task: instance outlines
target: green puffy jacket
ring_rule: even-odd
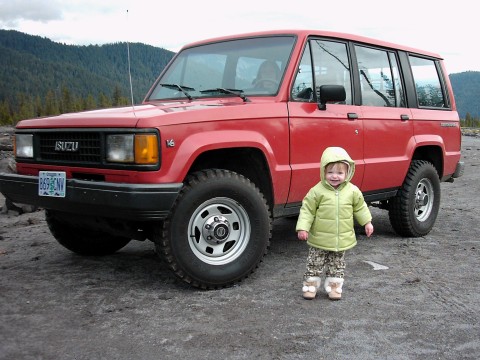
[[[354,218],[362,227],[373,219],[361,192],[358,187],[350,183],[355,171],[355,163],[344,149],[337,147],[331,147],[326,149],[322,156],[320,164],[320,173],[321,181],[311,188],[303,200],[302,205],[296,227],[297,231],[303,230],[309,232],[308,245],[330,251],[343,251],[356,246],[356,238],[354,230]],[[349,169],[344,182],[335,189],[325,180],[325,167],[330,163],[340,161],[349,163]]]

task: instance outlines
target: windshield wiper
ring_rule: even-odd
[[[243,90],[237,89],[216,88],[215,88],[211,89],[209,89],[200,91],[200,93],[216,93],[230,94],[238,96],[245,102],[249,102],[250,100],[243,94]]]
[[[195,91],[195,89],[190,87],[176,84],[167,84],[161,83],[160,86],[172,89],[177,89],[181,91],[189,100],[193,100],[193,97],[187,92],[190,91]]]

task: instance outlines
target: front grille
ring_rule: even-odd
[[[28,158],[16,157],[17,163],[24,163],[44,165],[49,165],[80,168],[85,167],[89,168],[116,169],[138,171],[157,171],[160,167],[160,160],[155,164],[144,165],[133,162],[129,163],[109,162],[106,158],[106,144],[108,136],[114,134],[155,134],[159,141],[161,136],[156,129],[148,128],[137,129],[133,128],[70,128],[57,130],[47,129],[20,129],[16,130],[16,134],[33,134],[34,158]],[[95,176],[88,172],[84,172],[75,170],[71,172],[76,174],[76,178],[83,179],[96,180]],[[160,142],[156,143],[160,151]],[[38,169],[43,169],[40,165]]]
[[[43,161],[47,161],[92,164],[100,164],[102,161],[102,141],[100,133],[96,132],[38,132],[39,142],[39,153],[38,160]],[[58,151],[58,144],[65,144],[63,150]]]

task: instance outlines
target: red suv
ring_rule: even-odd
[[[17,174],[0,174],[0,191],[12,201],[40,206],[46,210],[46,220],[54,237],[66,248],[83,255],[107,255],[119,250],[131,240],[151,240],[176,275],[197,288],[214,288],[228,286],[248,276],[260,263],[268,248],[273,218],[297,216],[304,194],[319,180],[319,159],[327,146],[344,146],[356,163],[355,184],[361,188],[368,203],[388,210],[393,229],[401,236],[424,236],[434,227],[440,203],[440,181],[452,181],[463,174],[463,164],[460,160],[461,134],[452,89],[440,55],[349,34],[303,30],[264,32],[212,39],[185,46],[164,69],[141,105],[20,121],[15,129]]]

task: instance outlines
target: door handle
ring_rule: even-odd
[[[401,120],[404,121],[405,121],[409,120],[409,116],[404,114],[401,115]]]
[[[355,113],[348,113],[347,116],[349,120],[353,120],[358,119],[358,115]]]

